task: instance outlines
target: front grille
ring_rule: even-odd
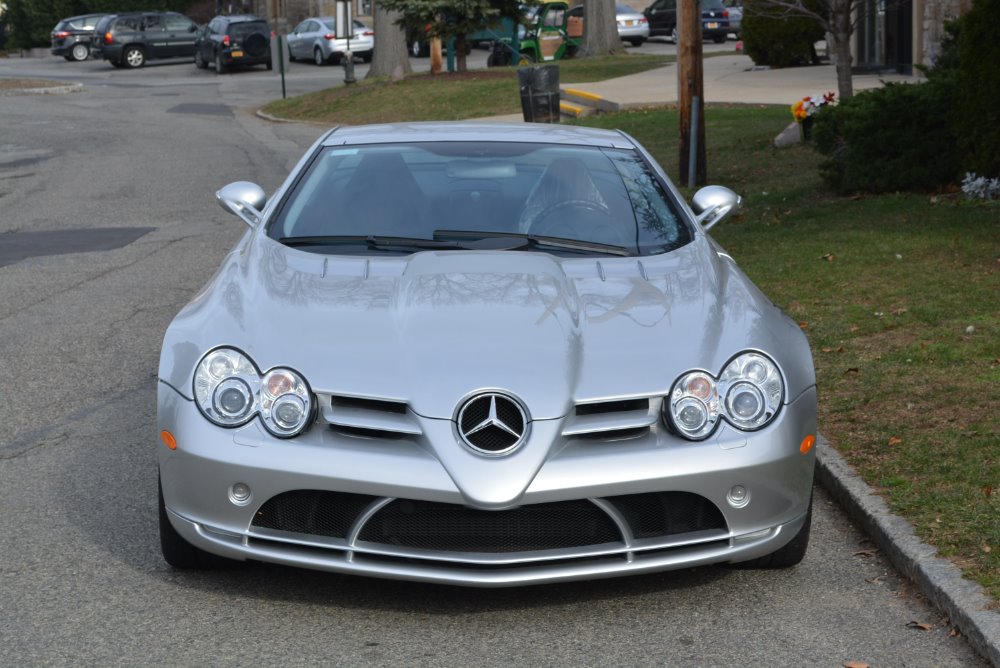
[[[602,507],[586,499],[528,505],[505,511],[479,510],[460,505],[393,498],[366,521],[357,538],[371,555],[378,554],[377,546],[442,553],[506,554],[552,550],[570,550],[617,543],[625,551],[626,545],[616,522]],[[252,527],[309,535],[347,539],[364,511],[380,498],[375,496],[311,490],[300,490],[281,494],[267,501],[256,514]],[[607,497],[602,500],[614,507],[635,539],[674,539],[693,532],[727,529],[723,515],[715,505],[700,495],[683,492],[658,492]]]
[[[346,538],[349,531],[357,516],[377,498],[372,496],[346,493],[311,490],[298,490],[284,493],[274,497],[264,504],[256,514],[252,524],[255,527],[329,537]]]
[[[581,416],[588,415],[596,415],[610,413],[617,413],[635,411],[648,411],[650,403],[648,398],[640,398],[642,399],[618,400],[587,404],[579,404],[576,408],[576,414]]]
[[[425,550],[494,553],[507,553],[570,548],[621,541],[622,537],[610,518],[594,504],[584,500],[531,505],[504,511],[482,511],[456,505],[406,500],[397,500],[382,509],[366,524],[359,537],[363,541]]]

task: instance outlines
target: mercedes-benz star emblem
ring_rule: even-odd
[[[521,444],[526,436],[528,420],[524,410],[517,401],[507,395],[496,393],[484,393],[472,397],[464,404],[459,412],[457,421],[460,435],[467,445],[478,452],[493,455],[510,453]]]

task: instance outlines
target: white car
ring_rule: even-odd
[[[371,62],[374,48],[374,31],[359,20],[353,20],[354,32],[350,39],[337,39],[336,34],[336,19],[332,17],[314,17],[303,20],[286,38],[291,60],[312,60],[317,66],[329,63],[338,63],[348,48],[355,57],[360,57],[365,62]]]
[[[649,37],[649,22],[645,15],[628,5],[619,3],[616,7],[616,21],[619,37],[624,42],[628,42],[635,47],[641,46]],[[568,11],[568,17],[584,17],[584,7],[580,5]]]

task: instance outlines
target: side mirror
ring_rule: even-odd
[[[225,186],[216,193],[216,197],[223,209],[237,216],[250,227],[256,226],[262,219],[261,211],[266,204],[266,194],[261,187],[251,182],[239,181]]]
[[[741,207],[742,199],[738,194],[728,188],[721,186],[706,186],[696,192],[692,199],[692,208],[696,215],[696,222],[702,225],[706,230],[710,229],[724,218]]]

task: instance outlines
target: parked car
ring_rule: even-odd
[[[197,68],[206,69],[211,63],[219,75],[234,67],[247,67],[262,64],[269,70],[273,68],[271,53],[271,28],[265,20],[255,15],[228,15],[214,17],[199,34],[195,44],[194,61]]]
[[[185,16],[174,12],[131,12],[105,16],[95,26],[95,37],[91,46],[91,56],[109,61],[115,67],[137,68],[143,66],[147,61],[168,58],[192,58],[198,26]]]
[[[677,43],[677,0],[656,0],[643,11],[649,22],[649,36],[666,36],[671,38],[673,42]],[[701,4],[702,12],[703,37],[718,43],[724,43],[731,29],[729,21],[729,13],[722,0],[703,0]]]
[[[91,43],[95,28],[98,22],[106,14],[87,14],[64,19],[58,22],[51,32],[51,55],[62,56],[68,61],[84,61],[89,57]]]
[[[361,58],[365,62],[371,62],[374,48],[374,31],[359,20],[353,20],[353,33],[349,41],[345,38],[340,40],[336,36],[336,19],[332,17],[316,17],[305,19],[286,36],[290,60],[311,60],[317,65],[340,62],[348,47],[353,55]]]
[[[352,574],[476,586],[504,586],[628,575],[717,563],[783,568],[801,561],[809,539],[816,428],[816,379],[803,330],[762,294],[706,231],[739,206],[740,197],[720,185],[702,188],[688,205],[647,151],[620,131],[564,126],[459,122],[342,127],[321,136],[270,199],[255,183],[237,182],[222,188],[216,198],[249,227],[218,272],[167,328],[161,348],[157,392],[160,539],[164,556],[173,567],[194,568],[254,560]]]
[[[645,16],[628,5],[619,3],[616,7],[616,20],[619,37],[624,42],[628,42],[635,47],[641,46],[649,37],[649,27],[648,20]],[[584,15],[584,5],[579,5],[568,12],[569,17],[576,17],[583,21]]]
[[[729,32],[738,39],[741,37],[741,26],[743,11],[742,0],[723,0],[725,8],[728,12],[729,26]]]

